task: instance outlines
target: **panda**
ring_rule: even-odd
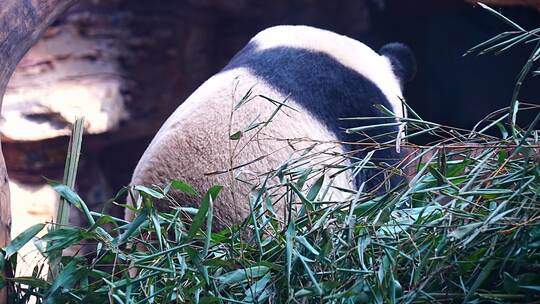
[[[308,26],[295,26],[283,25],[265,29],[254,36],[242,50],[238,52],[222,70],[205,82],[178,107],[159,130],[139,161],[131,180],[131,185],[165,185],[174,179],[189,183],[201,194],[216,184],[225,186],[214,205],[214,229],[219,230],[239,222],[251,211],[247,197],[254,187],[261,184],[264,172],[274,171],[284,163],[307,150],[321,157],[329,157],[312,161],[311,166],[334,164],[334,169],[345,163],[335,164],[330,156],[349,153],[348,164],[362,158],[368,152],[348,144],[377,135],[380,140],[394,140],[399,130],[396,126],[381,128],[368,134],[346,133],[345,130],[360,125],[362,121],[341,119],[349,117],[380,117],[384,115],[375,105],[379,103],[399,117],[405,116],[402,104],[402,86],[415,75],[415,59],[410,49],[403,44],[393,43],[383,46],[379,54],[359,41],[329,31]],[[362,182],[366,188],[376,188],[385,178],[377,175],[377,169],[363,169],[355,173],[337,174],[332,182],[336,189],[357,189]],[[401,157],[394,147],[377,151],[371,159],[389,163]],[[174,200],[184,206],[196,206],[201,198],[192,198],[179,193],[173,193]],[[127,209],[126,219],[133,219],[133,212]],[[158,202],[158,208],[170,208],[164,202]],[[343,195],[336,194],[336,198],[343,199]]]

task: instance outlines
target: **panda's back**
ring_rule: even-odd
[[[373,104],[379,104],[392,111],[398,112],[402,108],[396,108],[378,85],[366,76],[340,62],[328,54],[307,49],[288,47],[278,47],[260,50],[249,44],[223,70],[227,71],[242,68],[249,70],[259,81],[264,82],[275,92],[279,92],[307,111],[316,119],[326,126],[342,141],[357,141],[361,137],[348,135],[344,131],[345,129],[359,126],[359,121],[341,120],[339,118],[360,117],[378,117],[382,114]],[[378,129],[380,134],[392,132],[396,128]],[[382,60],[377,54],[373,59]],[[399,99],[400,95],[396,94],[394,98]]]
[[[148,185],[153,184],[164,185],[172,180],[182,180],[194,186],[198,191],[203,192],[217,184],[227,186],[221,196],[227,196],[220,201],[228,204],[240,200],[244,203],[228,206],[238,211],[233,214],[227,213],[219,214],[223,209],[217,209],[217,215],[228,221],[238,220],[249,211],[245,199],[250,190],[264,179],[263,174],[277,168],[292,156],[295,150],[299,153],[306,148],[317,144],[317,150],[325,150],[326,154],[334,153],[339,154],[344,152],[337,140],[335,134],[320,121],[313,118],[307,110],[291,96],[284,94],[246,68],[240,67],[222,71],[203,84],[176,110],[162,127],[145,152],[135,170],[131,183]],[[351,188],[348,177],[343,175],[337,178],[336,185],[345,188]],[[251,99],[238,108],[232,109],[250,91]],[[267,125],[261,125],[246,132],[254,124],[271,120]],[[239,139],[231,139],[231,136],[239,131],[243,132]],[[196,201],[186,203],[196,205]],[[228,171],[232,168],[236,168],[234,172]],[[319,162],[325,162],[326,157]],[[237,197],[233,197],[233,191]]]
[[[241,131],[254,122],[267,120],[272,116],[272,122],[264,127],[258,128],[265,134],[273,134],[284,139],[310,135],[315,140],[335,140],[336,136],[324,121],[313,119],[312,113],[292,93],[284,93],[278,89],[274,85],[245,67],[237,67],[225,69],[212,77],[204,83],[183,103],[171,115],[160,129],[145,152],[140,163],[145,163],[157,150],[169,150],[165,147],[172,141],[182,138],[191,139],[190,142],[195,143],[203,137],[205,143],[216,142],[216,146],[224,146],[222,141],[224,137],[229,141],[229,132]],[[250,101],[237,108],[233,109],[249,92]],[[302,123],[296,129],[290,126],[298,122]],[[247,140],[247,135],[241,140]],[[272,103],[269,99],[277,102]]]

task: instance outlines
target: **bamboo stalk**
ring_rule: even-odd
[[[75,186],[76,176],[78,167],[84,129],[84,117],[75,120],[70,138],[64,171],[63,184],[73,190]],[[64,198],[60,197],[54,224],[51,229],[52,230],[69,224],[70,210],[68,201]],[[58,275],[60,268],[60,256],[56,255],[50,257],[49,262],[49,271],[48,280],[51,281]]]

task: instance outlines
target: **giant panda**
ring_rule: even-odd
[[[345,129],[358,126],[362,121],[342,120],[348,117],[377,117],[385,115],[374,105],[380,104],[400,118],[405,114],[402,105],[402,87],[415,74],[415,59],[409,48],[399,43],[386,44],[378,53],[357,40],[329,31],[308,26],[287,26],[270,27],[255,35],[241,51],[237,53],[223,69],[205,82],[187,98],[167,120],[155,136],[139,161],[131,180],[131,185],[156,185],[163,186],[173,180],[185,181],[201,193],[215,185],[225,186],[214,205],[214,227],[218,230],[238,222],[247,216],[250,209],[247,197],[252,189],[264,179],[261,174],[276,169],[302,149],[313,149],[325,155],[350,154],[349,163],[362,158],[367,152],[347,143],[365,139],[365,134],[346,133]],[[334,176],[335,189],[356,189],[362,183],[367,181],[366,188],[375,188],[382,180],[375,169],[364,169],[353,177],[351,172]],[[400,157],[395,148],[375,152],[373,159],[389,162]],[[200,199],[176,193],[172,195],[180,205],[196,206]],[[395,125],[370,132],[367,136],[391,134],[395,139],[398,129]],[[127,209],[126,218],[131,220],[134,214]],[[327,164],[332,161],[327,159],[317,162]]]

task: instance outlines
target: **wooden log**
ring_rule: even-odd
[[[17,64],[28,50],[41,36],[47,27],[62,13],[77,0],[1,0],[0,5],[0,111],[5,90],[9,79]],[[4,246],[10,241],[10,225],[11,221],[10,202],[10,198],[6,168],[4,158],[0,148],[0,246]],[[7,293],[4,287],[0,292],[0,303],[7,303]]]

